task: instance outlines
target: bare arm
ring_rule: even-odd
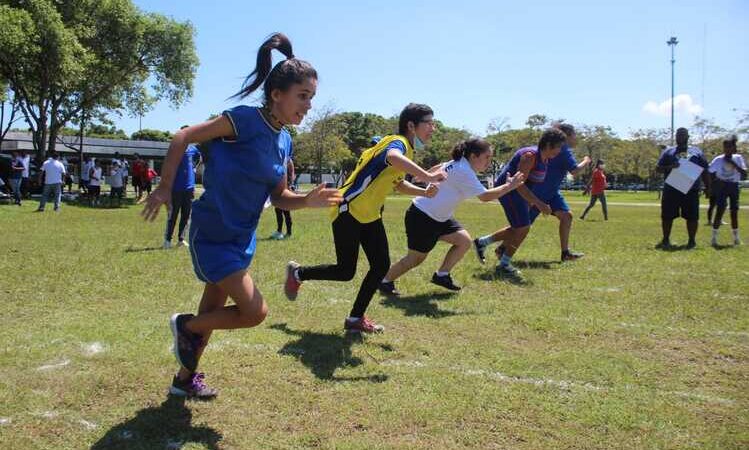
[[[437,190],[436,186],[430,184],[427,188],[421,188],[407,181],[403,180],[395,186],[395,189],[402,194],[415,196],[432,197],[436,194]]]
[[[158,186],[149,196],[141,214],[145,220],[153,221],[157,217],[159,208],[163,204],[168,204],[171,200],[171,191],[176,172],[189,143],[194,142],[203,142],[222,137],[234,137],[234,131],[230,121],[226,116],[222,115],[205,122],[179,130],[174,136],[171,142],[162,168],[161,181]]]
[[[321,184],[305,195],[295,193],[289,190],[287,184],[286,177],[284,176],[271,194],[271,202],[275,207],[288,211],[310,207],[320,207],[333,206],[338,204],[342,201],[342,197],[338,189],[332,188],[325,188],[325,184]]]
[[[576,168],[569,172],[574,176],[575,176],[592,162],[590,157],[586,155],[583,159],[583,161],[576,166]]]
[[[438,182],[444,180],[446,177],[443,171],[439,170],[434,173],[429,173],[420,167],[397,150],[389,150],[386,156],[387,162],[394,167],[422,180],[429,182]]]
[[[477,196],[481,201],[486,202],[498,199],[508,193],[517,188],[524,183],[525,177],[520,171],[513,177],[508,177],[508,181],[504,184],[485,191]]]

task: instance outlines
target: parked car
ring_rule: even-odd
[[[29,190],[30,194],[41,194],[43,187],[43,183],[39,179],[39,171],[36,165],[32,162],[30,165]],[[0,176],[7,185],[12,170],[11,168],[12,156],[9,154],[0,154]]]

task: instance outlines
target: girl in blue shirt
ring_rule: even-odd
[[[310,207],[330,207],[342,201],[338,190],[318,186],[306,195],[294,194],[287,187],[285,170],[292,144],[290,134],[283,127],[289,124],[298,125],[311,107],[311,101],[316,92],[317,73],[309,63],[295,58],[288,38],[279,32],[266,39],[258,51],[256,68],[248,77],[235,97],[243,99],[263,85],[264,98],[263,107],[237,106],[206,122],[182,129],[173,137],[166,157],[159,186],[148,198],[142,214],[146,220],[154,221],[161,205],[169,203],[176,172],[189,143],[210,141],[210,151],[205,162],[205,177],[210,180],[203,195],[194,203],[189,238],[189,245],[195,273],[205,285],[197,315],[178,313],[171,316],[170,325],[174,338],[174,354],[182,367],[174,378],[170,391],[174,395],[204,397],[214,397],[217,391],[205,386],[203,373],[196,373],[198,362],[213,330],[255,327],[263,321],[268,311],[266,303],[248,271],[255,251],[255,233],[265,200],[270,196],[273,205],[288,210]],[[272,67],[271,53],[274,48],[288,58]],[[228,297],[236,304],[226,306]]]

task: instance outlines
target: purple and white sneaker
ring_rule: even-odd
[[[207,386],[205,382],[205,375],[202,373],[193,373],[192,376],[184,380],[180,380],[176,374],[169,389],[171,395],[202,399],[210,399],[215,397],[219,392],[215,389]]]

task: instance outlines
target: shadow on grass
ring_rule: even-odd
[[[558,267],[562,262],[558,260],[550,261],[524,261],[520,260],[518,261],[513,261],[512,265],[520,269],[532,268],[530,269],[553,269]]]
[[[461,313],[439,309],[438,305],[431,302],[449,299],[457,295],[452,292],[448,293],[442,292],[440,293],[422,294],[418,295],[394,297],[387,297],[381,302],[384,306],[396,308],[400,309],[404,311],[405,316],[423,316],[437,319],[457,315]]]
[[[525,278],[522,281],[496,275],[494,269],[482,272],[474,273],[472,277],[483,281],[498,282],[510,284],[521,287],[525,287],[534,285],[532,281]]]
[[[737,247],[734,245],[723,245],[719,244],[719,245],[712,246],[713,249],[717,251],[721,251],[730,249],[734,249]]]
[[[693,250],[697,249],[697,247],[693,247],[689,248],[687,244],[677,245],[673,245],[673,244],[667,247],[663,247],[659,245],[657,245],[654,247],[656,251],[668,252],[687,251]]]
[[[219,449],[218,443],[222,440],[222,435],[212,428],[203,426],[195,427],[191,425],[192,413],[185,405],[185,397],[171,396],[170,394],[160,406],[145,408],[137,412],[134,417],[114,426],[97,442],[92,445],[91,450],[145,448],[160,448],[179,449],[190,443],[197,443],[209,449]]]
[[[125,249],[125,253],[129,253],[146,252],[152,251],[163,250],[164,249],[160,246],[152,247],[154,246],[150,247],[146,247],[138,248],[129,247]]]
[[[387,380],[388,376],[384,374],[356,377],[339,377],[334,375],[336,369],[344,367],[355,367],[364,363],[362,359],[352,355],[351,348],[354,343],[364,341],[360,335],[346,334],[342,335],[293,330],[289,328],[286,323],[270,325],[270,328],[298,338],[297,340],[287,343],[278,353],[295,357],[315,375],[318,379],[332,381],[369,381],[375,383],[380,383]],[[393,351],[392,347],[388,345],[376,344],[385,351]]]

